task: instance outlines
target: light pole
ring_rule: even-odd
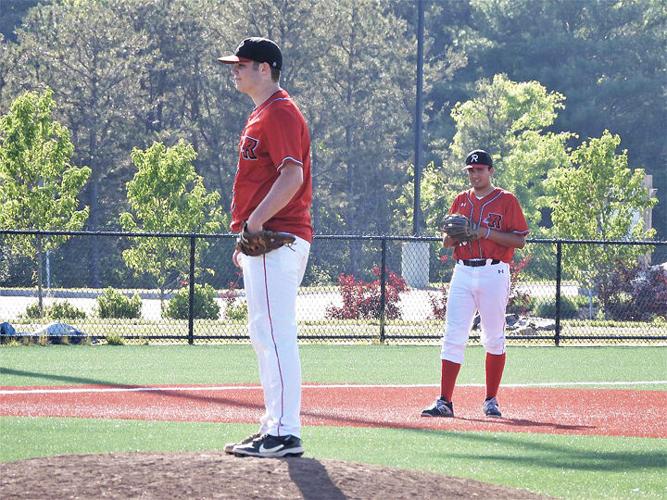
[[[423,103],[423,56],[424,34],[424,0],[417,0],[418,16],[417,39],[418,44],[417,49],[416,99],[415,118],[414,187],[413,226],[413,235],[419,236],[421,232],[421,221],[420,194],[421,172],[423,159],[422,148],[422,125]]]

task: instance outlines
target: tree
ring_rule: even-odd
[[[87,228],[98,231],[119,211],[124,171],[129,168],[126,151],[145,140],[146,83],[148,68],[156,64],[156,54],[147,47],[147,34],[129,29],[133,2],[80,1],[72,0],[36,6],[29,11],[17,32],[19,44],[12,45],[6,63],[12,70],[7,74],[4,92],[10,95],[50,86],[59,105],[58,116],[71,130],[78,161],[92,167],[86,195],[90,211]],[[97,238],[91,238],[88,269],[90,286],[100,286],[100,250]]]
[[[559,110],[564,108],[565,96],[557,92],[550,92],[539,82],[513,82],[505,75],[495,75],[492,81],[482,80],[477,84],[477,94],[472,100],[455,104],[452,115],[457,130],[445,161],[445,168],[450,176],[459,174],[463,159],[470,150],[478,148],[487,149],[494,157],[495,181],[497,185],[514,193],[520,201],[528,222],[533,230],[537,229],[542,217],[538,203],[539,198],[544,194],[542,181],[551,168],[567,163],[567,141],[574,135],[567,132],[544,132],[555,123]]]
[[[470,100],[456,104],[452,112],[456,132],[441,165],[430,164],[425,168],[422,183],[422,204],[427,227],[438,228],[447,212],[455,194],[468,187],[466,175],[461,170],[465,156],[470,150],[480,148],[488,150],[494,158],[495,184],[514,193],[518,197],[532,231],[539,233],[543,215],[541,210],[540,197],[545,194],[542,182],[550,169],[569,163],[567,141],[575,135],[567,132],[545,132],[555,121],[558,110],[563,108],[564,96],[556,92],[550,92],[538,82],[513,82],[504,75],[496,75],[492,81],[482,80],[477,84],[477,94]],[[407,217],[412,217],[412,186],[404,186],[400,203]]]
[[[28,10],[38,4],[39,0],[13,0],[10,2],[4,2],[0,14],[0,36],[4,35],[4,37],[11,40],[15,39],[15,28],[20,24],[21,20]]]
[[[643,183],[645,174],[643,169],[630,170],[626,151],[616,152],[621,141],[619,136],[605,131],[600,138],[593,138],[583,144],[571,154],[572,164],[550,170],[545,186],[548,191],[547,202],[552,211],[553,227],[550,232],[552,236],[560,238],[616,240],[640,240],[653,238],[655,231],[644,227],[643,218],[645,211],[653,207],[658,200],[651,197]],[[610,245],[563,245],[564,270],[583,282],[591,289],[597,288],[605,308],[607,280],[621,263],[626,268],[646,252],[646,247]]]
[[[127,186],[128,199],[131,211],[121,214],[119,221],[125,231],[203,233],[218,232],[225,221],[218,205],[220,195],[216,192],[207,192],[201,176],[197,175],[192,162],[197,158],[193,147],[182,140],[172,147],[167,147],[161,143],[155,143],[145,151],[135,148],[132,153],[132,159],[137,171]],[[134,240],[131,247],[123,252],[123,258],[128,266],[138,274],[147,273],[155,279],[160,291],[161,306],[164,306],[164,292],[187,273],[189,268],[189,239],[148,237]],[[201,253],[207,245],[206,241],[199,240],[196,250],[198,263]]]
[[[53,119],[55,104],[51,90],[41,93],[27,92],[14,100],[8,113],[0,119],[0,227],[15,229],[60,230],[81,230],[90,214],[87,206],[80,210],[78,197],[92,171],[87,167],[76,167],[71,164],[74,149],[68,129]],[[13,252],[28,257],[36,257],[40,313],[43,309],[42,298],[42,255],[44,251],[55,249],[65,241],[66,237],[50,237],[46,239],[38,236],[16,236],[8,241]]]

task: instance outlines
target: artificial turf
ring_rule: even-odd
[[[11,386],[96,384],[209,384],[258,383],[255,355],[249,345],[220,345],[198,346],[174,345],[170,346],[37,346],[0,347],[0,385]],[[530,347],[517,346],[509,348],[503,383],[608,382],[660,381],[662,384],[628,385],[634,389],[667,389],[667,347]],[[300,346],[304,383],[407,384],[438,384],[440,375],[440,352],[438,346],[356,345],[306,345]],[[466,359],[459,377],[459,383],[484,383],[484,352],[480,346],[470,346],[466,352]]]

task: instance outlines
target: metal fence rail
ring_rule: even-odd
[[[241,275],[231,262],[235,234],[218,234],[4,230],[0,234],[0,341],[77,342],[122,339],[127,342],[220,342],[247,341],[246,310]],[[454,265],[450,252],[442,249],[439,237],[316,235],[309,264],[296,304],[300,341],[431,342],[439,340],[443,332],[447,287]],[[507,320],[508,342],[553,344],[650,343],[667,341],[667,279],[658,265],[640,273],[625,264],[602,265],[605,257],[624,247],[647,249],[641,259],[647,262],[655,248],[667,248],[666,241],[621,241],[529,239],[525,249],[517,254]],[[147,269],[131,269],[127,263],[127,252],[141,242],[151,242],[154,253],[165,251],[163,274]],[[9,251],[9,242],[32,237],[44,249],[57,240],[50,251],[27,257]],[[96,284],[89,270],[93,237],[101,240],[104,251],[95,257],[102,272]],[[596,259],[575,269],[566,259],[576,259],[574,248],[586,248]],[[122,305],[133,313],[104,310],[103,301]],[[479,328],[475,321],[470,338],[472,342],[480,341]]]

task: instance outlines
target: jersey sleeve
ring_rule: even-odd
[[[523,211],[517,198],[512,194],[508,212],[508,229],[512,232],[518,234],[525,235],[529,234],[529,230]]]
[[[302,125],[297,116],[288,109],[281,107],[277,107],[269,114],[263,133],[268,153],[275,168],[279,171],[288,161],[303,166],[304,161],[303,154],[304,149],[302,142]]]
[[[459,193],[454,199],[451,205],[449,210],[449,214],[453,214],[457,213],[458,206],[460,205],[460,198],[465,195],[463,194],[465,193]]]

